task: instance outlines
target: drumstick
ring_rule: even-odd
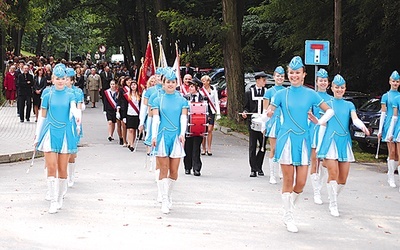
[[[260,151],[263,152],[265,151],[265,141],[266,139],[265,132],[261,134],[263,135],[262,147]]]
[[[377,151],[376,152],[375,159],[378,159],[380,144],[380,140],[378,140]]]
[[[136,137],[136,140],[133,152],[137,152],[136,151],[138,145],[140,134]]]
[[[28,174],[30,172],[30,168],[32,168],[34,163],[35,153],[36,155],[36,150],[34,150],[33,153],[31,163],[26,172]]]
[[[237,113],[240,115],[244,114],[249,115],[258,114],[260,113],[249,113],[245,112],[239,113],[241,112]]]

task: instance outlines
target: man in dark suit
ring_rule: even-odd
[[[192,67],[191,69],[190,62],[187,62],[185,67],[183,69],[182,67],[181,73],[181,77],[185,76],[187,74],[191,74],[189,75],[194,76],[194,71]]]
[[[203,138],[203,136],[194,136],[186,135],[184,147],[185,152],[186,156],[184,158],[185,174],[191,174],[192,168],[195,176],[201,176],[200,170],[201,172],[202,165],[200,153],[200,149]],[[201,102],[206,101],[206,98],[200,94],[199,89],[203,86],[202,82],[199,79],[195,78],[189,81],[189,93],[184,96],[190,103],[195,102]],[[204,105],[207,106],[207,104]]]
[[[30,122],[30,117],[32,101],[32,99],[33,76],[29,73],[29,66],[24,64],[23,69],[23,73],[18,75],[17,81],[18,101],[18,107],[20,119],[20,122],[24,122],[24,115],[25,105],[26,107],[26,121]]]
[[[265,88],[266,80],[267,75],[263,72],[255,74],[256,85],[251,87],[245,94],[245,106],[242,115],[243,119],[250,118],[248,119],[249,141],[249,161],[251,169],[250,177],[257,177],[257,173],[260,176],[264,176],[262,169],[263,162],[265,153],[265,149],[266,141],[263,134],[261,130],[261,126],[252,126],[252,119],[254,119],[261,115],[263,108],[263,97],[266,90]],[[260,124],[261,124],[261,121],[258,123],[254,120],[254,124]],[[249,116],[245,113],[254,113]],[[257,148],[257,143],[258,145],[258,151]]]
[[[110,71],[110,69],[107,65],[102,72],[100,74],[102,85],[101,93],[100,93],[102,98],[103,106],[103,111],[105,111],[106,110],[105,105],[106,101],[107,102],[104,92],[105,91],[110,88],[110,81],[113,80],[113,75]]]

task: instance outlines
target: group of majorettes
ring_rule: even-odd
[[[354,125],[361,129],[364,133],[369,134],[368,130],[357,116],[354,104],[343,99],[346,88],[346,82],[341,75],[336,75],[333,80],[331,88],[333,93],[333,97],[326,94],[326,90],[328,86],[328,73],[322,68],[317,73],[317,92],[303,86],[306,74],[304,65],[301,58],[297,56],[290,61],[287,70],[287,76],[292,86],[285,88],[281,87],[285,74],[284,69],[278,66],[273,75],[277,86],[268,90],[264,96],[267,105],[262,117],[266,123],[266,134],[269,138],[271,144],[270,161],[270,184],[276,184],[275,172],[279,163],[283,175],[282,188],[282,199],[284,211],[283,221],[288,231],[293,232],[299,232],[293,216],[295,206],[298,201],[305,185],[308,173],[308,166],[311,161],[311,176],[314,189],[314,203],[322,204],[321,196],[319,191],[324,179],[321,175],[324,171],[318,166],[322,165],[328,169],[328,179],[326,184],[329,197],[329,211],[334,216],[339,216],[337,201],[337,197],[346,182],[349,171],[350,164],[354,159],[349,128],[350,117]],[[319,159],[323,160],[321,165]]]

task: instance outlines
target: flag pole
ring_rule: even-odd
[[[151,35],[151,31],[149,31],[149,35],[147,36],[149,36],[149,40],[151,49],[153,66],[153,72],[151,73],[155,73],[155,60],[153,47],[152,42]]]
[[[180,57],[178,47],[178,41],[176,41],[175,44],[176,52],[177,62],[178,66],[177,64],[177,69],[178,79],[177,79],[181,90],[182,92],[182,79],[180,73]]]

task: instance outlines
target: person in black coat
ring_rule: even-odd
[[[23,69],[23,73],[19,74],[18,77],[17,81],[18,97],[18,107],[20,119],[20,122],[24,122],[24,118],[26,117],[26,121],[30,122],[30,115],[32,107],[32,92],[33,84],[34,82],[33,77],[29,72],[29,66],[24,64]],[[24,114],[25,108],[26,105],[26,115]]]
[[[262,132],[261,129],[257,130],[251,127],[252,119],[257,117],[257,114],[261,116],[263,109],[263,97],[266,90],[265,88],[266,80],[267,75],[263,72],[255,74],[256,85],[251,87],[250,90],[245,93],[245,106],[242,115],[243,118],[248,120],[249,140],[249,161],[251,169],[250,177],[257,177],[257,173],[260,176],[264,176],[262,168],[265,153],[265,149],[266,141]],[[246,113],[254,113],[248,116]],[[257,148],[257,143],[258,145],[258,151]]]
[[[119,143],[125,147],[127,147],[128,146],[127,141],[127,129],[126,124],[127,116],[128,102],[124,94],[129,93],[131,82],[132,84],[132,80],[130,77],[126,77],[124,83],[125,81],[125,85],[119,88],[119,90],[117,102],[117,107],[116,118],[121,121],[122,139],[121,137]]]
[[[186,134],[184,148],[186,156],[184,158],[185,174],[191,174],[192,169],[195,176],[200,176],[201,174],[200,172],[202,167],[201,156],[200,157],[201,151],[200,153],[201,144],[203,140],[203,136],[191,136],[188,134]],[[195,102],[202,102],[207,100],[199,91],[203,84],[199,79],[195,78],[189,82],[189,94],[184,96],[190,103]],[[207,106],[207,104],[204,105]]]
[[[110,88],[110,81],[113,80],[114,77],[108,66],[106,66],[102,72],[100,74],[102,85],[101,93],[100,93],[102,97],[103,107],[103,111],[105,111],[105,105],[106,99],[105,101],[104,91]]]
[[[41,103],[41,99],[42,91],[46,88],[47,82],[47,80],[45,76],[44,77],[44,72],[43,68],[38,68],[35,72],[33,88],[33,103],[34,113],[36,118],[35,122],[37,122],[38,118],[38,112],[40,108]]]

